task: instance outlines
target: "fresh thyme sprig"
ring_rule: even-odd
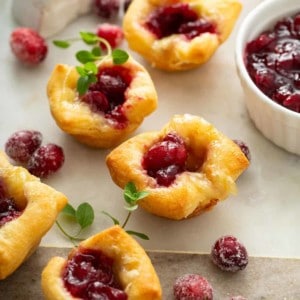
[[[91,84],[97,81],[97,77],[98,67],[101,62],[104,58],[111,57],[114,64],[120,65],[124,63],[128,60],[129,56],[127,52],[121,49],[112,49],[108,41],[96,35],[95,33],[82,31],[79,38],[74,38],[63,40],[54,40],[53,43],[57,47],[65,49],[70,47],[74,42],[81,41],[90,46],[92,46],[92,50],[81,50],[75,53],[76,59],[83,65],[75,67],[80,76],[77,83],[77,90],[79,95],[83,95]],[[100,44],[105,46],[106,51],[103,55]]]
[[[76,234],[72,235],[66,232],[62,225],[59,221],[56,221],[56,224],[62,233],[74,243],[85,239],[80,237],[83,230],[89,227],[93,224],[94,220],[94,209],[89,203],[85,202],[80,204],[76,210],[72,205],[68,204],[65,206],[61,213],[62,215],[70,217],[73,222],[79,225],[80,229]],[[128,212],[125,220],[121,226],[119,220],[115,218],[107,212],[101,211],[112,220],[115,225],[120,225],[123,229],[127,225],[133,211],[135,211],[138,207],[138,201],[146,197],[149,193],[145,191],[138,191],[134,183],[130,182],[125,186],[123,195],[126,202],[125,208]],[[126,230],[127,233],[133,235],[137,236],[142,239],[149,240],[148,236],[142,233],[131,230]]]

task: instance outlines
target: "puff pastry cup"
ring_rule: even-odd
[[[116,225],[95,235],[80,243],[78,247],[73,249],[70,253],[68,259],[69,260],[77,253],[89,249],[99,251],[113,260],[113,274],[117,277],[122,289],[127,295],[127,300],[158,300],[162,299],[162,293],[159,279],[152,264],[150,259],[142,247],[128,234],[120,226]],[[65,287],[62,277],[63,270],[67,264],[67,260],[61,257],[53,257],[44,269],[42,273],[42,287],[45,298],[49,300],[64,300],[79,299],[73,297],[69,291]]]
[[[145,190],[150,193],[147,197],[138,202],[140,206],[149,212],[158,216],[178,220],[197,215],[206,210],[213,207],[218,201],[226,198],[231,194],[236,194],[236,188],[235,179],[249,166],[249,161],[238,146],[230,139],[220,132],[216,128],[201,117],[187,114],[183,115],[176,115],[163,127],[161,131],[142,133],[126,141],[110,152],[106,158],[106,163],[113,181],[122,188],[130,181],[134,183],[139,190]],[[187,150],[187,157],[184,170],[176,176],[171,185],[167,186],[159,185],[155,177],[149,176],[143,165],[143,160],[147,152],[156,143],[160,141],[170,133],[174,133],[182,139]],[[164,156],[160,160],[165,161]]]
[[[130,77],[130,82],[124,93],[125,100],[123,104],[117,107],[117,114],[120,114],[123,119],[121,123],[111,114],[109,118],[101,111],[93,111],[86,102],[81,101],[76,88],[79,75],[74,67],[62,64],[57,65],[54,69],[48,82],[47,91],[51,113],[57,124],[62,130],[76,138],[80,142],[89,146],[100,148],[109,148],[114,146],[121,142],[141,124],[145,117],[153,112],[157,106],[157,93],[151,78],[146,69],[132,58],[129,58],[127,62],[118,67],[114,66],[111,59],[105,59],[101,61],[98,70],[105,70],[121,68],[126,77]]]
[[[16,270],[35,250],[39,244],[41,239],[53,225],[58,214],[67,202],[67,198],[61,193],[55,190],[49,186],[40,182],[39,178],[32,175],[24,168],[12,166],[4,153],[0,151],[0,181],[2,189],[5,191],[5,197],[13,199],[17,207],[22,213],[17,217],[5,223],[0,228],[0,279],[4,279]]]
[[[137,0],[133,0],[124,18],[123,22],[124,34],[130,48],[141,55],[155,67],[169,71],[179,71],[194,68],[208,61],[217,49],[229,36],[239,15],[242,6],[239,0]],[[149,30],[148,22],[152,16],[162,8],[169,6],[181,4],[186,5],[198,16],[199,20],[203,20],[212,26],[210,29],[206,29],[194,37],[194,28],[187,30],[186,28],[195,25],[185,25],[183,29],[178,28],[177,22],[185,23],[183,20],[179,22],[178,18],[191,18],[188,16],[178,16],[178,12],[173,14],[176,16],[170,22],[170,13],[163,14],[156,19],[152,25],[156,31],[159,25],[160,27],[174,26],[175,33],[170,33],[166,36],[157,36],[153,30]],[[185,32],[188,31],[193,34],[188,36],[186,34],[178,33],[177,30]],[[163,22],[162,26],[159,23]]]

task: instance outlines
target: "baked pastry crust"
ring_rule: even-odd
[[[53,225],[58,214],[63,208],[67,202],[67,198],[61,193],[55,190],[47,185],[40,182],[39,178],[32,175],[24,168],[12,166],[4,153],[0,151],[0,179],[4,184],[5,189],[8,196],[13,198],[18,208],[23,210],[22,214],[17,218],[4,224],[0,229],[0,279],[4,279],[16,270],[35,250],[39,244],[41,239]]]
[[[249,166],[249,161],[238,146],[230,139],[220,132],[211,124],[197,116],[186,114],[184,115],[176,115],[158,132],[151,132],[139,134],[123,143],[109,153],[106,159],[106,163],[113,181],[123,189],[128,182],[133,182],[139,190],[145,190],[149,192],[148,196],[138,202],[141,207],[153,214],[164,217],[178,220],[197,215],[215,205],[218,201],[226,198],[231,194],[236,194],[236,188],[235,180]],[[176,132],[184,141],[189,152],[188,164],[193,171],[185,171],[177,175],[175,181],[168,187],[158,185],[155,178],[150,177],[142,166],[142,160],[144,155],[153,144],[163,139],[170,132]]]
[[[128,294],[128,300],[162,300],[160,283],[150,259],[142,247],[128,234],[120,227],[116,225],[101,232],[80,243],[79,247],[72,250],[69,255],[70,259],[80,248],[98,250],[114,260],[114,274],[117,278],[123,289]],[[61,275],[62,271],[66,264],[67,260],[60,257],[53,257],[44,269],[42,273],[42,287],[45,298],[49,300],[70,300],[75,298],[65,289]]]
[[[239,15],[242,6],[239,0],[165,0],[161,1],[157,0],[133,0],[129,8],[124,17],[123,24],[125,37],[128,42],[129,47],[141,55],[155,67],[161,69],[169,71],[176,71],[194,68],[208,61],[217,49],[229,36]],[[148,30],[143,24],[152,11],[162,6],[169,5],[176,3],[187,3],[192,5],[194,10],[198,13],[199,17],[203,17],[215,23],[217,27],[217,34],[209,33],[204,33],[190,40],[185,39],[181,34],[175,34],[158,40],[155,35]]]
[[[130,57],[127,62],[121,65],[126,68],[132,73],[132,80],[130,85],[125,92],[126,101],[122,106],[124,114],[128,121],[126,126],[121,128],[116,128],[114,121],[106,118],[102,114],[98,113],[92,112],[88,105],[79,100],[76,88],[79,75],[74,67],[62,64],[58,64],[54,69],[48,82],[47,89],[51,113],[57,124],[62,130],[76,138],[80,142],[93,147],[102,148],[109,148],[114,146],[121,142],[140,125],[145,117],[153,112],[157,106],[157,93],[151,78],[145,68]],[[108,67],[113,65],[112,59],[106,59],[101,62],[100,67]]]

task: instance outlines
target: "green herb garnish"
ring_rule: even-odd
[[[80,237],[82,231],[92,225],[94,221],[94,209],[89,203],[85,202],[80,204],[76,210],[71,204],[67,204],[61,212],[61,214],[65,216],[70,218],[74,223],[79,225],[80,229],[76,234],[72,235],[66,232],[61,223],[56,220],[56,224],[63,234],[73,242],[85,240]],[[121,226],[119,220],[115,218],[107,212],[103,211],[101,212],[110,218],[113,221],[114,225],[120,225],[123,229],[126,226],[132,214],[132,212],[138,208],[137,202],[147,196],[149,193],[145,191],[138,191],[134,183],[130,182],[125,186],[123,195],[126,203],[125,209],[128,211],[127,217]],[[142,239],[149,240],[149,237],[145,234],[130,230],[126,230],[127,234],[134,235]]]
[[[69,48],[73,42],[82,41],[86,44],[94,47],[90,50],[81,50],[76,53],[76,59],[84,66],[77,66],[76,69],[80,76],[77,83],[77,90],[79,95],[83,95],[88,89],[91,83],[96,82],[96,78],[98,67],[102,60],[108,57],[112,57],[113,63],[118,65],[124,63],[128,60],[129,56],[127,52],[121,49],[112,49],[108,41],[102,38],[91,32],[80,32],[80,37],[64,40],[54,40],[53,43],[56,46],[63,49]],[[102,51],[100,47],[100,44],[105,46],[106,53],[102,55]]]

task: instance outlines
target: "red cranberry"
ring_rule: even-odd
[[[213,300],[213,291],[212,287],[208,281],[203,277],[197,274],[187,274],[180,277],[176,280],[173,288],[175,300]]]
[[[8,222],[13,220],[20,216],[23,213],[17,207],[15,203],[12,199],[8,198],[1,198],[0,201],[0,227],[7,223]]]
[[[259,89],[270,98],[281,105],[293,111],[300,112],[300,77],[299,73],[300,61],[300,38],[299,25],[300,15],[299,13],[292,17],[287,17],[280,20],[269,30],[261,34],[255,39],[249,42],[246,46],[246,53],[245,58],[246,62],[246,66],[250,76]]]
[[[104,24],[99,25],[96,32],[99,37],[104,39],[109,43],[112,48],[116,48],[117,47],[123,42],[124,38],[124,34],[122,29],[120,26],[107,23],[102,23]],[[106,50],[106,46],[102,43],[100,43],[103,50]]]
[[[44,60],[46,56],[48,51],[48,47],[43,37],[38,34],[37,32],[32,29],[28,28],[16,28],[12,33],[10,39],[10,45],[13,53],[20,61],[30,65],[34,65],[38,64]]]
[[[63,272],[63,280],[65,285],[68,290],[74,297],[86,300],[93,299],[107,299],[126,300],[127,296],[123,291],[119,289],[119,285],[113,275],[113,260],[97,250],[81,249],[81,251],[75,254],[68,262]]]
[[[214,244],[211,251],[211,258],[214,264],[215,264],[222,270],[226,271],[235,272],[243,269],[247,266],[248,262],[248,256],[247,251],[244,245],[239,242],[235,237],[229,235],[225,236],[219,238]]]
[[[42,135],[40,132],[31,130],[22,130],[14,133],[9,137],[5,145],[5,151],[8,156],[12,159],[19,163],[27,163],[30,158],[36,149],[41,145],[42,141]]]
[[[116,16],[118,13],[120,5],[120,0],[94,0],[94,7],[96,14],[100,16],[101,17],[108,19]]]
[[[61,168],[63,164],[65,159],[63,149],[59,146],[51,143],[42,146],[37,149],[31,157],[28,163],[28,169],[30,173],[36,176],[41,177],[47,177],[51,174],[56,172]]]
[[[246,143],[240,140],[234,139],[236,140],[232,140],[240,147],[241,150],[250,162],[251,159],[251,156],[249,148],[246,144]]]
[[[81,99],[83,101],[89,104],[92,111],[104,113],[106,118],[111,119],[117,122],[116,127],[121,128],[126,125],[127,119],[123,113],[122,104],[126,101],[125,94],[126,90],[129,86],[131,82],[132,78],[129,71],[122,66],[114,66],[112,67],[100,69],[97,75],[97,82],[91,85],[88,91]]]
[[[156,178],[158,185],[168,186],[175,180],[176,175],[184,171],[187,158],[187,150],[183,141],[178,135],[173,133],[169,133],[163,140],[156,143],[150,148],[144,156],[142,163],[143,167],[147,172],[149,176]]]
[[[199,19],[198,15],[188,4],[184,3],[177,3],[172,5],[162,6],[152,12],[149,17],[145,24],[148,29],[160,39],[171,35],[180,33],[184,34],[187,38],[191,39],[205,32],[210,32],[215,33],[215,26],[209,22],[205,20]]]

